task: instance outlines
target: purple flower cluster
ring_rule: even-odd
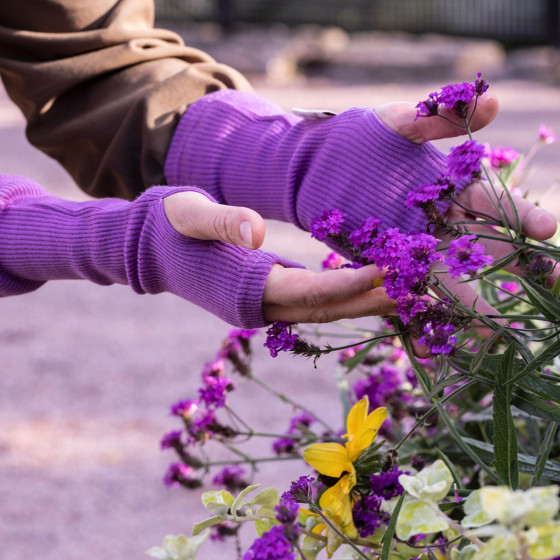
[[[424,233],[410,234],[404,234],[395,228],[390,228],[377,236],[366,250],[362,252],[362,257],[376,264],[377,268],[386,268],[385,277],[383,283],[389,297],[398,301],[405,298],[422,295],[426,292],[431,266],[436,261],[441,258],[436,251],[437,240],[433,236]]]
[[[251,546],[243,556],[243,560],[295,560],[296,555],[293,551],[293,545],[284,534],[284,530],[282,526],[274,526],[259,538],[254,541]]]
[[[284,321],[276,321],[267,329],[266,333],[267,337],[263,347],[268,348],[271,356],[274,357],[278,356],[279,352],[293,350],[298,340],[298,334],[292,334],[292,324]]]
[[[345,264],[345,260],[342,256],[335,252],[331,252],[327,257],[322,263],[323,270],[332,270],[341,268]]]
[[[238,492],[248,486],[248,482],[244,478],[245,474],[245,470],[241,467],[237,465],[227,465],[220,472],[215,475],[212,481],[215,485],[226,489],[232,493]]]
[[[323,242],[328,236],[334,236],[340,234],[342,225],[346,216],[346,214],[336,208],[334,209],[328,210],[313,220],[310,228],[311,236]]]
[[[441,324],[429,322],[424,326],[423,335],[419,338],[418,342],[423,345],[429,348],[431,353],[434,355],[443,354],[448,354],[452,352],[453,348],[457,341],[457,337],[454,334],[456,330],[455,326],[451,324]]]
[[[290,425],[286,433],[287,436],[303,435],[311,425],[315,422],[315,418],[305,412],[290,420]],[[277,455],[286,454],[292,454],[297,452],[299,447],[299,439],[287,437],[283,437],[275,440],[272,445],[273,450]]]
[[[232,365],[235,371],[244,376],[248,375],[250,371],[249,362],[251,354],[250,339],[259,331],[256,329],[232,329],[229,333],[227,338],[223,341],[222,346],[217,355],[217,358],[228,360]]]
[[[477,78],[472,82],[465,82],[458,84],[452,84],[442,87],[439,92],[433,92],[429,94],[428,99],[421,101],[416,105],[417,111],[416,118],[425,117],[430,117],[440,115],[440,105],[453,110],[455,114],[464,119],[468,118],[468,108],[472,101],[481,96],[489,87],[486,81],[481,78],[481,73],[477,73]]]
[[[316,478],[308,475],[304,475],[299,477],[297,481],[292,482],[289,490],[283,493],[281,497],[284,500],[292,500],[298,503],[310,503],[312,500],[312,485]]]
[[[449,271],[452,278],[456,278],[464,274],[469,275],[475,275],[483,268],[492,264],[493,260],[492,255],[487,255],[485,247],[481,244],[475,242],[477,235],[471,234],[451,241],[448,248],[443,262],[449,267]]]
[[[455,188],[448,177],[442,176],[432,184],[425,184],[410,192],[407,195],[406,203],[407,207],[423,207],[426,203],[440,200],[447,196],[451,196]]]
[[[191,489],[199,488],[203,483],[193,475],[196,473],[194,468],[183,463],[174,463],[170,465],[163,479],[164,484],[169,487],[184,486]]]
[[[366,247],[370,245],[374,238],[378,236],[381,223],[379,219],[372,216],[365,219],[360,227],[350,233],[349,240],[356,249],[360,247]]]
[[[376,474],[370,476],[370,487],[368,493],[354,504],[352,513],[354,523],[361,537],[365,538],[373,534],[377,528],[388,523],[390,516],[383,508],[383,502],[402,494],[404,490],[398,481],[398,477],[404,473],[395,467],[393,470]]]
[[[466,180],[470,182],[475,181],[480,179],[482,160],[486,154],[486,149],[484,145],[479,143],[474,140],[467,140],[462,144],[451,149],[446,161],[447,171],[450,177],[455,180],[460,181]]]
[[[493,169],[498,170],[505,168],[509,166],[520,157],[520,153],[510,147],[495,146],[496,147],[488,151],[487,154],[490,164]]]

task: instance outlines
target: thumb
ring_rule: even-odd
[[[467,133],[460,122],[449,108],[440,108],[441,114],[450,120],[436,117],[438,116],[416,118],[417,110],[413,103],[405,102],[396,102],[378,106],[375,110],[378,117],[385,125],[404,138],[418,144],[434,140],[459,136]],[[491,122],[497,114],[499,105],[497,97],[490,94],[486,94],[478,99],[476,109],[470,128],[473,132],[482,128]]]
[[[169,196],[164,199],[164,207],[167,218],[174,229],[183,235],[197,239],[222,241],[249,249],[257,249],[263,244],[265,233],[265,224],[263,218],[256,212],[248,208],[223,205],[213,202],[201,193],[190,191],[182,191]]]

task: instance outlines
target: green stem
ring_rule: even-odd
[[[303,405],[297,403],[284,394],[277,391],[269,386],[257,377],[251,376],[250,379],[262,388],[282,401],[308,414],[314,418],[322,425],[327,429],[329,433],[336,434],[336,431],[328,425],[325,421],[320,418],[313,412]]]
[[[343,533],[338,528],[315,504],[309,504],[311,510],[322,518],[325,523],[347,544],[352,548],[363,558],[370,560],[363,551],[359,549],[357,545]]]

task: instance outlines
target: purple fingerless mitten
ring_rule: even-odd
[[[267,325],[262,312],[262,298],[265,282],[273,264],[292,265],[271,254],[260,251],[252,251],[217,241],[203,241],[183,236],[170,225],[164,211],[163,199],[175,192],[189,190],[205,193],[195,188],[152,187],[133,202],[111,199],[87,202],[70,202],[51,196],[39,185],[24,177],[0,175],[0,296],[17,295],[35,290],[48,280],[83,278],[102,285],[117,283],[129,284],[137,294],[171,292],[200,306],[233,325],[247,328]]]
[[[426,218],[420,209],[405,207],[406,194],[411,190],[437,179],[444,167],[445,155],[431,144],[418,145],[405,140],[381,122],[373,109],[353,108],[333,117],[310,120],[286,113],[273,103],[252,93],[225,90],[204,96],[188,108],[176,131],[166,161],[166,177],[171,184],[197,184],[221,202],[253,208],[267,218],[288,221],[306,230],[310,229],[311,222],[324,211],[337,208],[348,214],[345,228],[349,231],[360,226],[365,218],[374,216],[381,220],[382,229],[397,227],[406,232],[425,230]]]

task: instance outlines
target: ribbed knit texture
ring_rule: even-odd
[[[0,175],[0,296],[16,295],[35,290],[48,280],[83,278],[102,285],[117,283],[130,285],[139,294],[169,292],[195,303],[233,325],[247,328],[267,325],[262,313],[262,298],[265,282],[273,263],[279,263],[288,266],[292,264],[264,251],[252,251],[221,242],[196,240],[182,235],[171,226],[165,215],[163,199],[175,192],[200,189],[179,187],[152,187],[133,202],[114,199],[83,202],[66,201],[49,195],[41,186],[23,177]]]
[[[425,230],[426,218],[421,210],[405,208],[405,199],[408,191],[437,179],[444,167],[445,155],[431,144],[418,145],[405,140],[381,122],[373,109],[352,108],[332,118],[309,120],[283,112],[278,106],[252,93],[226,90],[205,96],[189,107],[176,130],[166,161],[166,179],[173,184],[195,184],[206,190],[220,202],[251,207],[267,218],[288,221],[308,231],[314,218],[326,210],[338,208],[347,213],[346,226],[348,232],[360,226],[365,217],[374,216],[381,220],[383,229],[397,226],[403,231],[411,232]]]

